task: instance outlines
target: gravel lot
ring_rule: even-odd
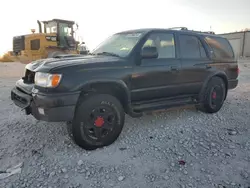
[[[24,65],[16,63],[0,64],[0,178],[3,171],[22,162],[22,169],[21,173],[0,179],[0,187],[5,188],[27,187],[66,188],[80,187],[89,188],[95,187],[154,188],[211,188],[215,187],[222,188],[250,188],[250,61],[240,61],[241,72],[239,86],[234,90],[230,91],[224,106],[217,114],[210,115],[199,112],[192,108],[184,109],[178,109],[146,115],[141,118],[135,119],[127,117],[123,132],[117,141],[109,147],[89,152],[77,147],[68,136],[65,123],[49,123],[35,120],[32,116],[26,116],[19,108],[15,107],[10,99],[10,91],[16,80],[22,76]]]

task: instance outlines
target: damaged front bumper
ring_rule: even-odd
[[[11,99],[15,105],[21,108],[25,111],[27,115],[31,114],[38,120],[48,121],[49,122],[53,122],[70,121],[74,118],[75,107],[80,93],[65,93],[51,94],[35,92],[32,86],[31,88],[29,83],[26,87],[22,79],[17,82],[15,87],[11,90]]]

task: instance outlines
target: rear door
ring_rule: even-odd
[[[181,68],[181,80],[182,94],[188,95],[192,94],[191,95],[199,93],[200,89],[201,89],[202,85],[209,73],[211,68],[209,65],[211,62],[207,55],[208,52],[205,50],[204,46],[204,42],[202,42],[201,37],[197,35],[191,34],[180,34],[178,35],[179,41],[182,70]]]

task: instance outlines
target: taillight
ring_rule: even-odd
[[[239,67],[237,67],[237,75],[239,75],[240,71]]]
[[[236,71],[237,73],[237,78],[239,76],[240,70],[238,66]]]

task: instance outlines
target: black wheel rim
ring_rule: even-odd
[[[112,108],[109,106],[99,106],[89,111],[91,112],[85,117],[87,117],[85,121],[83,122],[82,123],[82,127],[81,125],[82,130],[86,136],[93,140],[99,141],[100,142],[106,139],[113,131],[114,130],[117,119],[117,117],[116,113],[113,108]]]
[[[222,87],[220,86],[216,86],[212,88],[210,94],[210,105],[213,109],[221,105],[222,104],[224,99],[223,100],[224,96],[224,91]]]

